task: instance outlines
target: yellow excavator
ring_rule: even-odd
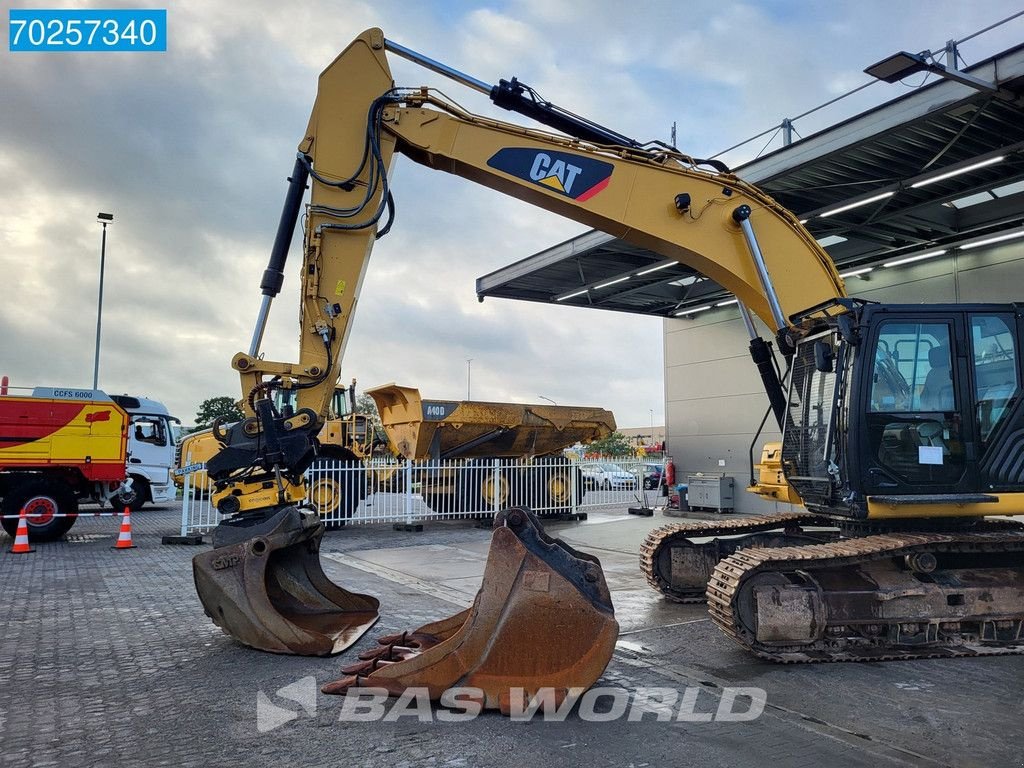
[[[332,653],[350,645],[376,618],[376,601],[326,582],[315,554],[323,528],[302,508],[302,472],[317,455],[314,437],[329,403],[371,246],[391,228],[395,207],[387,173],[395,154],[468,179],[593,227],[695,269],[735,294],[749,334],[750,352],[784,440],[764,448],[757,494],[804,507],[791,513],[720,523],[679,523],[654,531],[642,548],[641,564],[652,584],[669,598],[706,599],[717,626],[760,657],[789,662],[997,654],[1024,652],[1024,529],[1006,517],[1024,512],[1024,399],[1020,398],[1022,312],[1017,305],[886,305],[850,298],[829,257],[793,214],[719,162],[693,158],[661,143],[640,143],[551,104],[515,78],[492,86],[405,48],[371,28],[352,42],[320,76],[318,95],[294,166],[271,260],[261,284],[264,297],[250,348],[232,361],[241,378],[247,418],[222,434],[223,450],[207,463],[224,519],[214,534],[215,550],[195,558],[196,585],[208,613],[228,634],[257,647],[289,653]],[[486,706],[506,709],[511,689],[568,691],[592,685],[610,658],[617,626],[599,561],[546,535],[528,509],[499,513],[482,586],[470,610],[386,639],[327,689],[427,687],[437,695],[451,685],[481,686]],[[272,362],[258,356],[271,301],[281,287],[287,247],[308,181],[313,186],[305,224],[299,364]],[[555,133],[473,115],[429,88],[396,88],[388,64],[390,52],[488,94],[494,103],[554,129]],[[278,389],[293,390],[295,407],[275,411],[271,394]],[[754,316],[771,329],[774,340],[760,338]]]

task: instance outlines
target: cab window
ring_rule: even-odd
[[[956,388],[954,384],[951,348],[951,325],[946,322],[925,322],[894,320],[881,323],[872,373],[867,423],[873,452],[879,464],[906,484],[920,486],[955,485],[962,476],[965,466],[965,451]]]
[[[1020,387],[1016,351],[1016,335],[1012,314],[977,314],[971,316],[971,337],[973,374],[975,390],[976,421],[980,440],[983,446],[1008,412],[1011,405],[1019,395]]]
[[[874,413],[925,412],[950,412],[956,410],[953,384],[949,326],[945,323],[923,323],[889,322],[883,324],[879,335],[872,381],[870,409]]]
[[[334,391],[332,401],[332,409],[336,418],[341,418],[347,415],[350,411],[349,402],[346,389],[339,388]]]
[[[167,446],[167,431],[163,420],[149,417],[135,417],[132,422],[133,438],[136,442],[142,442],[152,444],[158,446]]]

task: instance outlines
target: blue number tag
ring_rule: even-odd
[[[9,14],[9,50],[13,52],[76,52],[127,51],[132,52],[167,51],[166,10],[140,9],[97,9],[91,10],[69,9],[10,9]]]

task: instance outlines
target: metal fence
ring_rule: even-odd
[[[344,524],[394,523],[411,525],[433,520],[485,518],[509,506],[527,506],[543,517],[584,519],[588,509],[633,505],[643,499],[651,505],[660,489],[644,487],[653,485],[651,468],[662,464],[631,459],[575,461],[558,457],[528,461],[497,459],[402,462],[375,460],[363,463],[319,459],[306,473],[307,503],[316,509],[329,527]],[[210,499],[211,483],[201,467],[184,475],[181,522],[181,536],[209,531],[218,524],[219,516]]]

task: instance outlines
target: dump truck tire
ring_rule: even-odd
[[[495,509],[506,508],[510,502],[512,486],[507,470],[501,469],[496,475],[490,459],[479,462],[468,462],[466,468],[459,473],[457,496],[458,511],[477,512],[482,517],[493,517]]]
[[[553,461],[538,460],[538,466],[526,472],[536,473],[533,480],[528,480],[526,485],[529,489],[530,500],[524,501],[542,516],[560,516],[570,514],[574,511],[573,484],[573,474],[576,474],[575,482],[578,496],[583,492],[583,477],[579,468],[557,460]]]
[[[350,468],[362,466],[361,462],[323,456],[317,458],[311,466],[308,493],[308,499],[323,521],[328,529],[343,527],[365,496],[365,486],[363,474]]]

